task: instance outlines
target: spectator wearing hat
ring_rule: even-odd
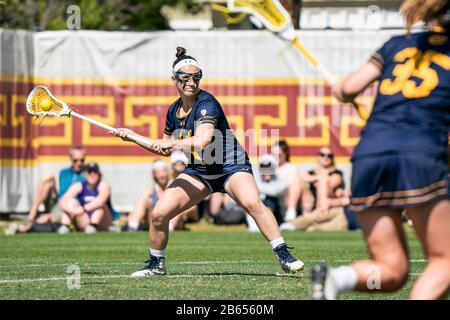
[[[271,210],[279,224],[283,223],[283,219],[281,207],[281,203],[285,193],[287,185],[287,182],[277,174],[278,170],[277,160],[272,154],[266,154],[261,157],[259,163],[259,174],[254,176],[260,193],[261,199],[266,206]],[[246,215],[247,222],[249,231],[255,232],[259,230],[254,221],[249,215]]]
[[[191,208],[186,210],[181,214],[177,216],[170,220],[169,225],[169,231],[180,230],[185,229],[185,222],[197,222],[200,218],[199,216],[200,206],[204,206],[204,201],[203,201],[197,205],[192,206]],[[189,162],[188,158],[184,152],[180,150],[176,150],[171,153],[172,175],[172,179],[175,179],[179,174],[183,173],[187,166]]]
[[[97,163],[88,163],[85,167],[84,173],[85,181],[76,183],[69,188],[62,198],[60,202],[61,207],[64,212],[61,221],[62,225],[57,232],[62,233],[67,233],[70,229],[70,225],[74,225],[77,230],[87,233],[93,233],[97,231],[107,231],[111,225],[112,219],[112,215],[110,203],[110,199],[111,189],[109,184],[102,180],[102,175],[99,167]]]
[[[171,158],[172,170],[172,178],[174,179],[185,170],[187,166],[189,161],[187,157],[183,151],[179,150],[174,150],[176,151],[173,151],[170,158]]]
[[[279,189],[277,192],[280,194],[279,199],[281,209],[284,213],[286,209],[286,204],[289,198],[289,185],[294,182],[297,177],[299,173],[297,166],[290,162],[290,147],[286,140],[279,140],[272,145],[271,153],[277,161],[277,167],[276,174],[279,181],[277,185]]]

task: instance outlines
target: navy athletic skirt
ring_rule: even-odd
[[[351,189],[352,187],[352,195],[350,209],[357,212],[367,209],[374,208],[399,208],[417,205],[442,198],[449,198],[449,171],[446,157],[419,153],[390,153],[392,154],[374,155],[353,159]]]
[[[187,168],[184,172],[186,174],[197,177],[209,190],[210,193],[220,192],[221,193],[226,193],[225,188],[225,184],[234,173],[241,172],[245,172],[249,173],[253,175],[253,173],[251,165],[235,165],[233,171],[227,173],[214,175],[206,175],[200,174],[191,168]]]

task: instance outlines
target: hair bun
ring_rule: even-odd
[[[178,58],[183,55],[185,55],[187,51],[186,50],[185,48],[181,47],[177,47],[176,49],[177,53],[176,51],[176,57]]]

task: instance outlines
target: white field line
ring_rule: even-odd
[[[0,279],[0,284],[17,283],[37,282],[58,281],[66,281],[68,277],[51,277],[47,278],[43,278],[23,279]],[[172,275],[159,276],[165,278],[202,278],[225,277],[236,277],[239,275],[233,274],[214,274],[206,275],[184,274],[178,274]],[[81,276],[81,279],[104,279],[127,278],[131,278],[129,274],[124,275],[114,275],[92,276]],[[267,274],[268,277],[273,275],[277,276],[286,277],[301,278],[297,275],[283,274],[275,273],[277,274]],[[410,276],[419,276],[421,273],[410,273]]]
[[[75,263],[51,264],[30,264],[26,265],[22,264],[12,265],[0,265],[0,269],[3,268],[16,268],[29,267],[33,268],[46,267],[63,267],[71,265],[92,266],[100,266],[131,265],[143,265],[143,262],[113,262],[91,263],[83,263],[73,262]],[[258,264],[265,263],[269,263],[269,261],[254,261],[244,260],[242,261],[187,261],[169,262],[168,265],[199,265],[222,264],[230,264],[253,263]]]
[[[83,263],[73,262],[75,263],[51,264],[28,264],[6,265],[0,265],[0,269],[5,268],[21,268],[28,267],[32,268],[47,267],[63,267],[75,264],[77,265],[92,266],[100,266],[129,265],[141,265],[144,263],[138,262],[115,262],[87,263]],[[232,264],[251,263],[258,264],[273,263],[273,261],[255,261],[244,260],[240,261],[187,261],[169,262],[168,265],[197,265],[228,264]],[[335,260],[332,262],[341,263],[350,263],[354,261],[346,260]],[[408,260],[411,262],[415,262],[424,263],[428,260],[421,259],[417,260]]]
[[[43,278],[21,279],[0,279],[0,283],[21,283],[25,282],[56,281],[60,281],[67,280],[67,277],[50,277],[48,278]],[[174,274],[176,275],[171,275],[159,276],[166,278],[186,278],[217,277],[237,277],[237,274],[209,274],[204,275],[200,274]],[[92,276],[81,276],[81,279],[102,279],[125,278],[131,278],[130,273],[125,275],[114,275]],[[275,274],[264,274],[267,276],[271,276],[276,275],[274,276],[291,277],[298,277],[298,275],[288,274],[281,274],[277,273]]]
[[[424,263],[428,261],[424,259],[411,259],[413,260],[409,260],[409,262],[418,263]],[[351,260],[334,260],[331,262],[336,263],[351,263],[355,261]],[[327,262],[324,260],[320,261],[323,262]]]

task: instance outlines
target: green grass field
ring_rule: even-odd
[[[128,275],[139,268],[147,257],[148,248],[146,232],[130,234],[101,233],[90,235],[72,233],[67,235],[49,234],[31,234],[11,236],[0,236],[0,299],[277,299],[309,299],[311,265],[318,261],[325,261],[334,266],[367,257],[365,247],[360,232],[334,233],[311,233],[287,232],[284,236],[290,246],[294,246],[294,254],[306,263],[304,272],[294,275],[284,274],[269,246],[261,235],[238,231],[231,232],[223,228],[218,231],[184,231],[171,234],[168,250],[168,276],[132,279]],[[390,295],[353,293],[344,295],[341,299],[406,299],[412,282],[423,269],[425,265],[418,241],[413,233],[408,233],[411,264],[411,274],[409,282],[403,290]],[[74,263],[80,267],[81,277],[80,289],[67,289],[67,266]]]

